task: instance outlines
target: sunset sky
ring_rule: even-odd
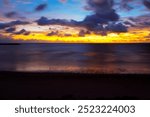
[[[149,42],[149,38],[150,36],[149,32],[150,22],[150,0],[0,0],[0,42],[7,42],[28,41],[63,42],[89,42],[93,43],[108,42]]]

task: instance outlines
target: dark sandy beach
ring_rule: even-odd
[[[32,100],[39,99],[150,99],[150,75],[142,75],[136,74],[138,75],[133,75],[121,74],[123,75],[115,74],[108,75],[104,74],[86,74],[64,73],[50,73],[18,72],[0,72],[0,99],[34,99]]]

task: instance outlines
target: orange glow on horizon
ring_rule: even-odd
[[[82,37],[78,36],[78,31],[74,30],[69,30],[69,32],[65,33],[65,31],[65,30],[59,32],[59,34],[51,36],[47,36],[48,33],[46,32],[32,32],[31,34],[27,35],[11,35],[11,38],[15,40],[22,40],[26,42],[27,41],[43,42],[50,43],[150,43],[150,34],[149,30],[150,28],[140,28],[138,29],[134,28],[130,28],[128,32],[124,33],[118,33],[110,32],[106,35],[108,36],[102,36],[99,34],[90,33],[92,34],[86,34],[86,35]],[[71,34],[66,36],[65,34]]]

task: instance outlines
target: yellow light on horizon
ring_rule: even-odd
[[[70,30],[71,36],[64,36],[65,34],[65,30],[59,34],[63,34],[61,36],[59,35],[49,36],[45,35],[49,32],[32,32],[31,34],[27,35],[15,35],[15,34],[10,37],[15,40],[30,41],[42,42],[51,43],[150,43],[150,35],[149,30],[148,28],[144,28],[142,29],[134,29],[136,30],[130,29],[130,31],[129,32],[123,33],[118,33],[110,32],[106,35],[108,36],[104,36],[93,34],[95,33],[88,34],[83,37],[78,36],[78,32],[75,30]]]

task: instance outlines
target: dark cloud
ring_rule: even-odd
[[[82,23],[88,28],[91,30],[93,30],[93,27],[94,29],[97,25],[102,24],[106,24],[111,21],[117,21],[119,18],[119,16],[113,8],[114,4],[114,1],[112,0],[87,0],[87,2],[89,9],[91,9],[94,13],[95,14],[86,17]]]
[[[97,14],[105,14],[111,12],[113,9],[114,1],[112,0],[87,0],[87,3],[89,7],[90,9],[91,7],[91,11],[92,10]]]
[[[11,11],[13,12],[9,12],[5,14],[5,17],[10,18],[16,17],[18,14],[17,12]]]
[[[127,27],[121,23],[115,23],[116,22],[119,20],[119,16],[113,8],[114,4],[114,1],[112,0],[87,0],[87,4],[89,5],[85,7],[89,9],[87,10],[92,10],[94,13],[92,15],[86,16],[84,20],[80,22],[72,20],[70,21],[59,19],[49,19],[45,17],[42,17],[36,21],[38,25],[51,25],[55,24],[59,25],[76,26],[81,26],[85,27],[89,30],[105,35],[106,35],[106,31],[123,32],[127,32]],[[85,31],[81,30],[78,35],[81,36],[85,36]],[[50,36],[53,35],[53,32],[49,34]],[[103,26],[105,23],[106,27]],[[112,22],[114,22],[113,23],[109,23]],[[129,3],[129,0],[128,1]]]
[[[11,33],[15,31],[17,29],[15,27],[12,27],[8,28],[5,30],[7,33]]]
[[[0,29],[4,29],[10,27],[18,25],[24,25],[29,24],[29,22],[17,20],[18,21],[13,21],[6,23],[0,23]]]
[[[130,19],[131,21],[132,19],[132,23],[133,21],[136,25],[134,26],[141,27],[149,27],[150,25],[150,15],[148,14],[146,15],[140,16]]]
[[[41,11],[45,9],[46,9],[47,5],[48,4],[42,4],[38,5],[35,9],[35,11]]]
[[[32,32],[29,31],[27,31],[23,33],[25,34],[23,35],[28,35]]]
[[[49,33],[48,32],[47,36],[53,36],[58,35],[58,31],[53,32],[55,31],[53,31]]]
[[[106,28],[106,30],[114,32],[127,32],[128,30],[126,26],[121,23],[116,23],[118,24],[114,23],[109,24]]]
[[[4,29],[11,26],[10,25],[9,23],[8,23],[0,23],[0,29]]]
[[[27,30],[23,29],[18,32],[15,34],[22,34],[26,32],[26,31]]]
[[[78,36],[81,37],[85,37],[86,32],[84,30],[80,30]]]
[[[126,25],[128,27],[132,27],[136,26],[135,23],[129,21],[125,21],[123,22],[125,26]]]
[[[99,18],[99,15],[97,19],[97,16],[90,15],[92,16],[89,16],[89,18],[85,18],[85,20],[80,22],[79,22],[72,20],[70,21],[58,19],[49,19],[45,17],[41,17],[40,19],[36,21],[38,24],[39,25],[60,25],[73,26],[77,26],[81,27],[79,26],[85,27],[89,30],[93,31],[99,34],[100,33],[102,35],[106,35],[106,33],[102,33],[106,31],[123,32],[127,32],[127,30],[128,30],[126,26],[121,23],[117,23],[113,22],[114,23],[109,23],[107,22],[114,20],[115,22],[115,18],[112,18],[111,15],[107,16],[106,14],[105,18],[106,17],[104,20],[104,15],[102,19]],[[84,35],[86,34],[90,34],[90,32],[88,31],[81,30],[78,35],[82,37],[86,36]],[[50,36],[57,35],[58,32],[53,32],[52,30],[52,32],[47,34],[47,36]],[[103,23],[106,23],[106,29],[103,25]],[[116,19],[117,21],[117,17],[116,15]]]
[[[30,34],[30,32],[25,30],[26,29],[23,29],[19,31],[14,33],[14,34],[21,35],[19,34],[28,35]]]
[[[150,8],[150,0],[138,0],[140,1],[136,0],[122,0],[120,4],[121,9],[131,10],[135,8],[131,6],[133,5],[131,4],[138,4],[143,5],[144,4],[149,10]]]
[[[146,0],[143,0],[144,5],[149,9],[150,9],[150,1]]]
[[[17,21],[13,21],[8,24],[15,25],[25,25],[30,23],[26,21],[22,21],[18,20]]]
[[[73,20],[70,21],[62,19],[49,19],[45,17],[41,17],[41,18],[35,21],[35,23],[36,21],[38,25],[68,25],[69,26],[78,25],[78,22]]]
[[[110,12],[106,14],[97,14],[91,15],[86,17],[82,23],[84,25],[89,29],[91,29],[91,30],[97,26],[97,25],[102,24],[106,24],[110,21],[116,21],[120,18],[119,17],[115,12],[116,11],[111,11],[113,12]]]
[[[6,13],[3,15],[8,18],[14,18],[25,19],[27,18],[23,16],[17,12],[13,11]]]

